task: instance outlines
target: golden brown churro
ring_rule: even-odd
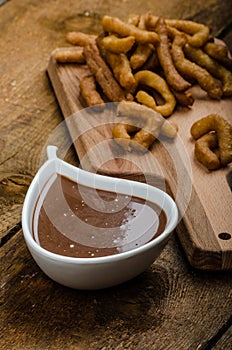
[[[159,34],[160,40],[156,47],[159,60],[161,66],[162,66],[164,73],[166,79],[170,87],[177,91],[183,91],[187,89],[192,85],[184,79],[178,72],[175,67],[170,53],[167,27],[164,19],[163,18],[159,18],[156,24],[155,28],[158,34]]]
[[[220,163],[223,167],[228,164],[232,161],[232,125],[225,120],[217,114],[211,114],[194,123],[191,128],[191,134],[194,139],[197,140],[202,136],[208,133],[213,131],[217,133],[218,144],[219,150],[219,155]]]
[[[133,36],[123,37],[125,38],[120,38],[114,35],[111,35],[103,37],[102,42],[103,47],[104,45],[105,50],[107,50],[113,53],[119,54],[122,53],[126,53],[131,49],[135,42],[135,38]]]
[[[71,44],[77,46],[82,46],[82,47],[87,45],[91,42],[95,41],[95,40],[97,36],[92,34],[88,34],[80,32],[68,32],[66,35],[66,40]]]
[[[102,17],[102,26],[104,31],[107,32],[111,33],[115,33],[123,37],[132,36],[136,39],[138,43],[150,43],[155,44],[159,41],[159,37],[157,33],[144,30],[138,28],[128,23],[121,21],[119,18],[107,16]]]
[[[74,48],[70,47],[72,48],[61,48],[56,50],[53,55],[54,59],[59,63],[77,63],[81,64],[85,63],[85,58],[83,54],[83,49],[81,48]]]
[[[221,65],[216,61],[208,55],[201,49],[199,48],[195,48],[188,44],[186,44],[184,48],[184,51],[187,57],[192,61],[196,63],[200,66],[204,68],[213,76],[218,79],[222,81],[222,87],[223,95],[229,97],[227,96],[232,96],[232,73]]]
[[[188,79],[196,79],[201,88],[206,91],[210,98],[215,99],[220,99],[222,96],[222,90],[220,86],[214,79],[210,73],[205,69],[201,67],[193,62],[185,58],[184,51],[183,53],[183,48],[186,43],[186,39],[183,35],[179,35],[174,38],[171,51],[174,63],[180,73]]]
[[[92,75],[84,77],[80,82],[80,85],[81,95],[85,102],[87,106],[92,106],[104,104],[104,102],[97,90],[96,83],[94,78]]]
[[[209,38],[210,32],[210,28],[207,26],[203,24],[188,20],[170,19],[166,19],[166,21],[167,25],[175,28],[179,31],[184,33],[187,39],[187,40],[192,46],[196,47],[200,47],[206,43]],[[150,28],[154,28],[159,18],[159,17],[151,15],[148,16],[147,23],[147,27]]]
[[[175,108],[176,102],[175,98],[168,86],[165,80],[157,74],[153,72],[147,71],[138,71],[134,76],[138,86],[142,85],[143,86],[151,87],[161,95],[165,102],[161,105],[157,105],[155,101],[149,94],[144,91],[140,91],[136,94],[136,98],[140,103],[151,106],[151,98],[153,99],[152,108],[162,115],[166,117],[170,116]],[[146,101],[149,99],[149,102]]]
[[[207,133],[198,139],[195,143],[195,148],[194,152],[196,157],[198,161],[204,165],[208,170],[215,170],[219,168],[220,166],[220,161],[217,155],[212,151],[218,147],[218,141],[216,133]]]
[[[149,58],[153,53],[155,49],[153,44],[149,43],[138,43],[136,48],[135,50],[130,57],[130,62],[132,69],[136,70],[137,69],[141,67],[146,63]],[[145,14],[146,15],[141,15],[139,18],[138,25],[137,23],[138,28],[142,30],[146,30],[146,21],[147,15]]]
[[[111,71],[101,56],[97,47],[96,43],[90,43],[84,47],[84,54],[88,65],[93,75],[110,101],[117,102],[128,98],[128,94],[125,93],[115,79]]]
[[[134,102],[130,102],[122,101],[118,106],[117,112],[119,117],[124,119],[124,121],[115,125],[113,129],[112,134],[115,140],[118,144],[122,146],[128,151],[135,150],[143,153],[147,151],[159,134],[162,126],[164,122],[164,118],[153,110],[145,106],[140,105]]]

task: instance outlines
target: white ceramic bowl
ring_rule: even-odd
[[[61,284],[72,288],[81,289],[97,289],[104,288],[119,284],[131,279],[146,270],[160,254],[168,239],[178,222],[178,211],[175,203],[169,195],[159,189],[143,183],[105,176],[90,173],[69,164],[58,158],[56,155],[57,148],[53,146],[48,146],[47,151],[48,159],[39,170],[32,182],[28,190],[24,203],[22,213],[22,226],[25,240],[31,254],[38,265],[48,277]],[[51,176],[57,173],[63,175],[83,185],[104,190],[115,191],[115,187],[118,193],[133,195],[157,204],[165,211],[167,218],[167,223],[164,231],[156,238],[142,246],[129,251],[109,256],[90,258],[76,258],[55,254],[41,247],[34,239],[32,229],[35,207],[41,191],[51,177]]]

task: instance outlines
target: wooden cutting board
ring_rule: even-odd
[[[168,120],[175,122],[179,126],[178,137],[173,142],[162,140],[156,141],[151,150],[145,154],[125,153],[112,139],[112,127],[118,120],[110,104],[103,111],[94,113],[84,108],[79,93],[79,82],[89,71],[87,65],[67,64],[57,64],[51,55],[48,67],[48,73],[80,161],[82,168],[95,173],[132,179],[146,182],[161,188],[172,194],[177,203],[180,213],[180,220],[176,230],[180,241],[192,266],[203,270],[227,270],[232,268],[232,193],[227,178],[228,173],[232,170],[231,166],[215,171],[209,172],[197,162],[194,156],[194,143],[190,135],[190,126],[197,120],[211,113],[217,113],[232,123],[232,98],[218,101],[210,100],[204,92],[198,86],[191,88],[195,101],[191,109],[177,107],[175,112]]]

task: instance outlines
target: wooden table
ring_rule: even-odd
[[[194,0],[153,1],[143,0],[139,2],[112,0],[101,1],[85,0],[76,1],[72,0],[60,1],[13,0],[8,2],[1,1],[0,14],[1,31],[0,64],[1,79],[0,112],[0,235],[1,242],[0,347],[3,350],[25,350],[66,349],[86,350],[131,349],[142,350],[149,349],[208,350],[231,349],[232,337],[232,283],[231,272],[214,272],[200,271],[190,267],[176,234],[169,242],[159,258],[146,272],[133,280],[117,287],[96,291],[79,291],[66,288],[55,283],[45,276],[34,262],[24,242],[21,226],[21,211],[25,194],[32,179],[41,164],[41,156],[49,136],[63,118],[46,72],[48,62],[51,51],[57,47],[65,46],[65,32],[73,30],[80,30],[91,33],[98,33],[100,28],[100,17],[105,14],[124,18],[130,13],[143,13],[150,10],[155,14],[173,18],[188,18],[210,25],[213,29],[213,35],[223,39],[232,50],[232,34],[231,25],[232,11],[231,0]],[[78,159],[72,148],[67,159],[74,164],[78,164]],[[67,130],[62,128],[59,137],[64,144],[69,137]]]

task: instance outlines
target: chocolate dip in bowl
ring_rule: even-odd
[[[131,279],[146,270],[155,260],[159,255],[167,242],[178,221],[178,211],[175,203],[171,197],[162,190],[144,183],[94,174],[73,166],[58,158],[56,154],[57,149],[53,146],[47,146],[48,159],[38,171],[29,188],[24,202],[22,214],[22,224],[25,241],[35,261],[45,274],[58,283],[75,289],[97,289],[104,288],[119,284]]]

